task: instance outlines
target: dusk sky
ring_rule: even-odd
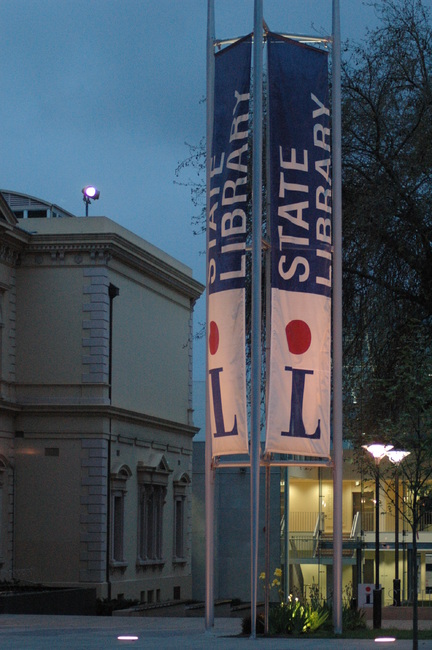
[[[89,207],[89,216],[106,215],[193,268],[195,279],[204,282],[204,237],[193,236],[190,220],[195,209],[190,200],[190,190],[174,183],[176,165],[189,154],[185,143],[198,144],[205,133],[206,29],[207,1],[201,0],[0,0],[0,74],[2,93],[0,108],[0,188],[26,193],[54,203],[79,216],[85,213],[81,190],[86,184],[94,184],[101,190],[100,199]],[[264,17],[271,30],[283,33],[329,35],[331,30],[331,0],[264,0]],[[216,0],[216,36],[222,38],[245,35],[253,29],[253,0]],[[341,0],[342,39],[362,39],[368,26],[376,25],[375,11],[360,0]],[[197,345],[195,378],[204,379],[203,343]],[[204,298],[197,307],[197,320],[204,320]]]

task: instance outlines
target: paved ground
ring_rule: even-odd
[[[2,614],[0,618],[0,650],[110,650],[124,647],[145,650],[198,650],[202,648],[213,650],[252,650],[258,649],[277,650],[345,650],[349,645],[349,650],[372,650],[372,648],[391,648],[397,650],[412,650],[412,641],[399,640],[383,642],[378,645],[374,640],[369,640],[277,639],[270,639],[238,637],[241,631],[241,618],[216,618],[213,632],[205,632],[203,617],[162,617],[144,616],[95,617],[12,615]],[[432,641],[419,641],[419,648],[432,650]],[[121,635],[137,637],[132,640],[120,640]],[[382,637],[383,633],[376,635]]]

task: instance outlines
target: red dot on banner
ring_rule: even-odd
[[[210,354],[213,355],[217,352],[219,345],[219,332],[217,324],[213,321],[211,321],[209,331],[209,346]]]
[[[286,334],[289,351],[293,354],[303,354],[309,349],[311,342],[311,332],[307,323],[301,320],[291,320],[286,327]]]

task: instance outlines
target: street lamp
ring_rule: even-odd
[[[396,466],[395,481],[395,574],[393,582],[393,593],[394,597],[393,604],[396,606],[400,606],[401,602],[401,588],[399,576],[399,465],[410,452],[399,450],[392,450],[387,452],[387,456],[392,463]]]
[[[95,200],[99,199],[100,195],[100,192],[95,186],[90,185],[86,186],[82,189],[83,197],[83,201],[85,202],[86,208],[86,218],[88,215],[88,207],[91,201],[91,200]]]
[[[375,481],[376,516],[375,525],[375,587],[373,593],[373,625],[374,629],[381,628],[382,614],[382,591],[380,587],[379,570],[379,464],[381,460],[393,447],[392,445],[373,444],[362,446],[374,457],[376,466]]]

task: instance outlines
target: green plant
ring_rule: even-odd
[[[321,608],[322,603],[320,595],[319,586],[314,581],[313,583],[309,589],[309,602],[312,608],[317,609]]]
[[[362,629],[366,628],[365,611],[343,605],[342,616],[342,624],[343,630],[350,631]]]
[[[294,634],[296,635],[309,632],[314,632],[324,625],[329,615],[329,610],[324,606],[317,604],[306,603],[302,604],[300,600],[290,595],[287,601],[271,608],[269,616],[269,630],[271,634]]]
[[[281,584],[282,573],[282,569],[276,568],[273,575],[274,576],[272,582],[268,584],[269,590],[275,587],[277,587],[280,600],[283,601],[284,593]],[[266,586],[265,582],[266,576],[265,572],[262,572],[258,578],[264,583],[263,587],[265,591]]]
[[[352,583],[346,585],[343,591],[342,623],[343,629],[351,630],[362,629],[366,628],[365,612],[361,609],[359,610],[354,604]]]
[[[320,607],[319,609],[313,609],[310,613],[308,619],[308,631],[314,632],[323,626],[326,622],[329,616],[329,612],[328,608],[324,607]]]
[[[363,630],[367,627],[365,616],[365,611],[356,607],[353,597],[353,592],[352,585],[348,583],[343,590],[342,599],[342,628],[344,632],[349,632]],[[333,608],[331,604],[328,608],[329,615],[325,627],[328,632],[333,628],[332,618],[333,620]]]

